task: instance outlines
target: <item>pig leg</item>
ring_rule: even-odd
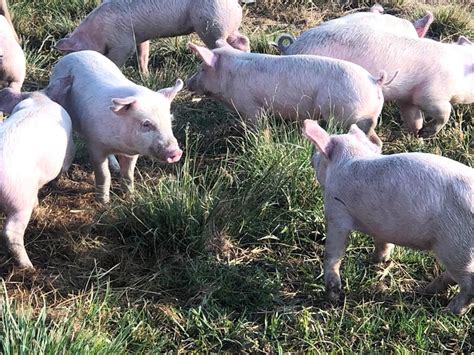
[[[235,101],[231,100],[231,102],[225,105],[230,109],[237,111],[240,117],[244,119],[251,127],[255,127],[257,124],[260,117],[266,110],[260,106],[251,99],[247,100],[247,96],[243,99],[238,99],[241,101]],[[241,108],[238,111],[237,108]]]
[[[375,130],[378,115],[374,118],[365,118],[359,119],[355,121],[356,125],[365,133],[372,142],[373,143],[380,147],[382,147],[383,143],[382,142],[376,133]]]
[[[34,268],[27,254],[24,244],[24,234],[32,213],[33,206],[29,206],[29,207],[8,215],[6,221],[3,231],[3,237],[6,243],[7,248],[13,257],[13,258],[20,268],[25,268],[34,269]],[[34,200],[37,200],[36,195]]]
[[[128,43],[128,41],[127,41],[120,46],[116,46],[111,49],[110,50],[106,56],[119,67],[123,66],[129,57],[134,53],[135,45],[134,40],[132,43]]]
[[[433,295],[438,294],[443,292],[450,286],[456,284],[456,283],[452,277],[449,273],[449,272],[446,271],[441,274],[435,279],[431,282],[423,289],[422,289],[420,293],[427,295]]]
[[[390,259],[390,255],[394,247],[394,245],[390,243],[386,243],[386,242],[375,239],[374,238],[375,249],[373,257],[373,261],[377,263],[387,262]]]
[[[21,81],[13,81],[9,82],[8,86],[14,90],[18,92],[21,92],[22,84],[23,86],[23,80]]]
[[[416,106],[409,104],[401,103],[399,104],[400,114],[402,119],[405,124],[408,131],[416,136],[417,136],[419,131],[423,128],[423,115],[420,109]]]
[[[74,142],[72,137],[70,137],[67,148],[65,157],[62,168],[61,169],[61,173],[66,173],[69,169],[73,161],[75,155],[76,149]]]
[[[233,47],[242,51],[249,52],[250,52],[250,48],[249,39],[245,36],[244,36],[237,31],[230,35],[227,39],[227,43]]]
[[[98,201],[104,204],[110,202],[110,194],[111,176],[110,171],[108,167],[108,162],[107,157],[102,151],[93,149],[93,147],[89,148],[89,152],[95,175],[95,179],[96,197]]]
[[[215,21],[211,20],[209,21],[202,21],[195,27],[195,31],[204,43],[209,49],[213,49],[217,46],[216,42],[220,39],[226,42],[226,36],[224,35],[224,31],[221,27],[214,23]]]
[[[471,302],[474,298],[474,274],[470,273],[466,274],[458,275],[455,276],[453,275],[460,287],[460,291],[457,296],[452,299],[447,306],[450,311],[457,315],[463,314],[470,306]]]
[[[122,178],[122,187],[124,192],[128,192],[130,193],[134,191],[134,171],[136,164],[139,155],[130,156],[124,155],[118,155],[120,166],[120,174]]]
[[[108,161],[108,165],[110,170],[113,174],[118,174],[120,171],[120,165],[116,157],[112,154],[107,157]]]
[[[429,137],[435,134],[446,124],[449,119],[451,111],[451,104],[448,102],[440,102],[436,104],[421,108],[432,118],[420,131],[420,136],[424,138]]]
[[[336,302],[340,299],[342,285],[341,282],[340,272],[339,272],[342,259],[344,255],[347,241],[350,231],[349,229],[333,223],[328,223],[328,230],[325,247],[324,271],[325,287],[327,296],[331,302]]]
[[[149,77],[149,72],[148,67],[149,61],[150,41],[148,41],[137,44],[137,49],[138,65],[141,72],[145,77]]]

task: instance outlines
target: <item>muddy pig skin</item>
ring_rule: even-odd
[[[24,247],[24,234],[34,207],[38,205],[38,190],[44,185],[55,178],[63,171],[67,170],[72,161],[74,154],[74,145],[72,139],[72,125],[70,117],[62,107],[47,97],[43,92],[25,93],[17,92],[8,87],[0,92],[0,109],[4,112],[12,112],[9,118],[0,125],[0,206],[7,216],[3,229],[2,236],[7,248],[17,265],[22,268],[34,268]],[[61,94],[52,89],[51,95],[60,98]],[[67,91],[68,84],[65,79],[62,92]]]
[[[189,43],[190,48],[203,60],[200,70],[185,83],[190,91],[210,96],[222,102],[227,106],[234,109],[251,122],[255,120],[263,110],[269,109],[285,118],[294,119],[313,118],[321,115],[325,121],[334,117],[335,121],[347,127],[354,123],[358,124],[365,132],[376,138],[374,131],[383,103],[382,87],[386,84],[386,74],[382,71],[374,77],[361,67],[348,62],[315,56],[280,56],[250,53],[235,50],[224,42],[220,42],[221,48],[212,50]]]
[[[474,170],[456,161],[436,155],[424,153],[405,153],[389,155],[381,155],[379,147],[373,144],[354,124],[348,134],[330,136],[315,121],[305,120],[304,133],[319,150],[311,159],[317,178],[324,191],[324,201],[327,229],[324,271],[327,294],[332,301],[337,301],[341,294],[340,266],[350,232],[354,230],[373,236],[375,244],[375,261],[387,261],[394,244],[433,252],[446,270],[422,291],[428,294],[435,294],[446,290],[450,284],[459,284],[460,291],[447,306],[454,314],[461,314],[468,309],[474,297]]]
[[[99,202],[108,203],[111,178],[106,156],[113,154],[118,155],[123,186],[126,190],[133,191],[134,170],[139,154],[149,156],[168,163],[174,163],[180,159],[182,152],[172,131],[172,117],[170,113],[170,103],[184,84],[179,79],[173,87],[161,89],[157,92],[133,83],[125,77],[114,63],[100,53],[93,51],[81,51],[64,56],[54,67],[50,81],[50,86],[57,85],[57,81],[69,76],[74,77],[69,94],[59,102],[71,116],[74,128],[85,139],[94,170],[97,196]]]
[[[346,60],[361,66],[375,76],[382,67],[390,76],[398,70],[399,74],[393,84],[382,88],[385,101],[397,101],[401,116],[409,131],[416,135],[427,137],[437,133],[448,121],[453,103],[467,104],[474,102],[474,46],[464,36],[456,43],[442,43],[422,38],[410,38],[390,33],[374,32],[362,26],[334,25],[336,26],[321,26],[305,32],[287,49],[286,54],[310,54]],[[430,119],[423,127],[423,112]]]
[[[148,61],[149,44],[145,41],[152,39],[179,36],[196,32],[209,48],[215,48],[217,40],[222,39],[237,49],[249,51],[249,42],[247,37],[241,35],[238,31],[242,18],[242,9],[237,0],[143,0],[139,1],[119,0],[107,0],[89,14],[70,36],[60,40],[56,43],[56,48],[65,53],[89,49],[97,51],[105,55],[120,67],[134,53],[137,43],[140,51],[139,62],[143,70]]]

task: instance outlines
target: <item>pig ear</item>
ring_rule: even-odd
[[[133,96],[129,96],[131,97],[119,98],[114,98],[111,100],[112,104],[109,108],[115,113],[119,115],[125,114],[129,109],[136,105],[137,99]]]
[[[236,34],[228,38],[228,42],[232,47],[245,52],[250,52],[250,43],[249,38],[245,36],[240,34]]]
[[[206,66],[213,68],[215,68],[218,59],[218,55],[212,52],[212,51],[205,47],[198,46],[192,43],[188,43],[188,47],[201,59]]]
[[[68,76],[57,79],[53,82],[50,82],[48,86],[45,90],[45,94],[52,100],[56,102],[60,103],[64,100],[72,85],[73,81],[73,75]]]
[[[382,145],[383,145],[381,140],[378,136],[373,129],[367,134],[367,137],[372,144],[371,149],[376,153],[381,154],[382,150]]]
[[[355,124],[350,125],[349,134],[356,136],[358,139],[363,140],[367,137],[366,136],[364,132]]]
[[[464,36],[460,35],[462,36],[459,36],[457,41],[456,44],[461,45],[473,45],[473,44],[469,39]]]
[[[172,87],[162,89],[158,91],[158,93],[163,95],[169,99],[171,101],[172,101],[180,90],[182,90],[182,89],[184,85],[183,81],[181,79],[177,79],[177,80],[174,86]]]
[[[215,43],[217,48],[221,48],[229,46],[229,43],[226,43],[228,42],[222,39],[218,39]]]
[[[381,151],[382,143],[376,133],[372,130],[366,135],[356,124],[352,124],[349,130],[349,134],[355,136],[358,140],[366,145],[368,145],[369,148],[376,153],[380,153]]]
[[[432,13],[428,11],[426,15],[422,18],[417,20],[413,24],[417,33],[419,38],[423,38],[426,34],[427,33],[430,26],[434,19],[434,17]]]
[[[22,93],[10,88],[5,88],[1,90],[0,91],[0,111],[6,113],[10,114],[13,110],[16,105],[25,98],[26,95],[22,94]]]
[[[53,47],[64,53],[65,52],[75,51],[79,49],[79,44],[78,44],[76,39],[71,39],[73,38],[66,37],[57,41],[55,46]]]
[[[321,128],[317,122],[312,120],[306,119],[304,122],[304,134],[307,138],[311,140],[313,144],[317,146],[322,155],[327,159],[329,159],[330,151],[330,143],[331,139],[328,133],[322,128]]]

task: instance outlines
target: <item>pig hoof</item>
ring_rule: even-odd
[[[327,296],[328,300],[332,303],[339,303],[342,297],[342,294],[340,290],[328,290],[327,292]]]
[[[440,293],[444,291],[446,289],[442,289],[440,288],[438,283],[434,281],[432,281],[426,286],[417,290],[417,293],[427,296],[432,296]]]
[[[109,155],[108,158],[108,165],[110,170],[112,174],[117,175],[120,173],[120,165],[117,159],[114,155]]]
[[[456,315],[461,315],[465,313],[470,308],[470,304],[472,300],[473,299],[465,299],[467,298],[460,296],[462,295],[458,295],[450,301],[447,307],[447,309],[451,312]]]
[[[371,259],[373,263],[379,264],[386,263],[390,261],[390,255],[381,255],[374,253]]]
[[[98,202],[99,203],[105,205],[109,204],[110,202],[110,197],[108,196],[100,195],[99,194],[96,198]]]
[[[133,184],[128,181],[122,181],[121,185],[121,189],[122,193],[126,195],[129,194],[133,194],[134,190],[134,184]]]
[[[25,270],[34,271],[35,269],[30,260],[17,260],[16,263],[17,268],[23,270]]]
[[[419,131],[419,137],[423,138],[427,138],[431,137],[437,133],[438,131],[439,130],[434,127],[426,126]]]

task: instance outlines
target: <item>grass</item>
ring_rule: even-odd
[[[170,166],[162,165],[142,157],[138,164],[136,193],[131,196],[114,196],[111,206],[103,207],[94,203],[92,174],[85,149],[81,144],[71,171],[55,185],[45,187],[40,194],[40,204],[26,232],[27,250],[38,271],[32,273],[15,270],[7,255],[0,256],[1,295],[0,300],[0,353],[153,353],[169,351],[324,352],[474,352],[473,311],[459,318],[443,309],[458,290],[454,286],[446,294],[429,298],[414,292],[442,271],[432,255],[396,247],[391,264],[379,266],[369,263],[373,245],[369,237],[353,233],[342,268],[345,297],[340,305],[331,305],[325,300],[322,261],[324,253],[325,229],[322,195],[309,162],[312,146],[300,135],[300,126],[265,115],[256,130],[247,129],[236,115],[209,99],[196,100],[184,90],[173,105],[176,136],[186,152],[180,164]],[[51,68],[60,55],[52,49],[54,42],[70,31],[95,5],[97,1],[15,0],[9,1],[28,61],[27,91],[45,87]],[[254,50],[273,54],[270,43],[280,31],[298,33],[324,19],[336,17],[355,8],[371,6],[366,2],[344,2],[262,0],[245,8],[244,32],[250,35]],[[474,167],[473,140],[474,105],[457,105],[447,126],[435,137],[422,142],[403,132],[395,105],[387,104],[378,129],[384,141],[384,153],[419,151],[440,154]],[[151,77],[141,78],[132,59],[122,70],[133,80],[154,89],[173,84],[177,77],[188,78],[199,64],[186,47],[187,40],[199,41],[196,36],[155,41],[152,45]],[[398,0],[384,3],[387,11],[413,19],[430,9],[437,17],[429,36],[447,41],[459,34],[474,34],[472,7],[462,2],[436,6]]]

